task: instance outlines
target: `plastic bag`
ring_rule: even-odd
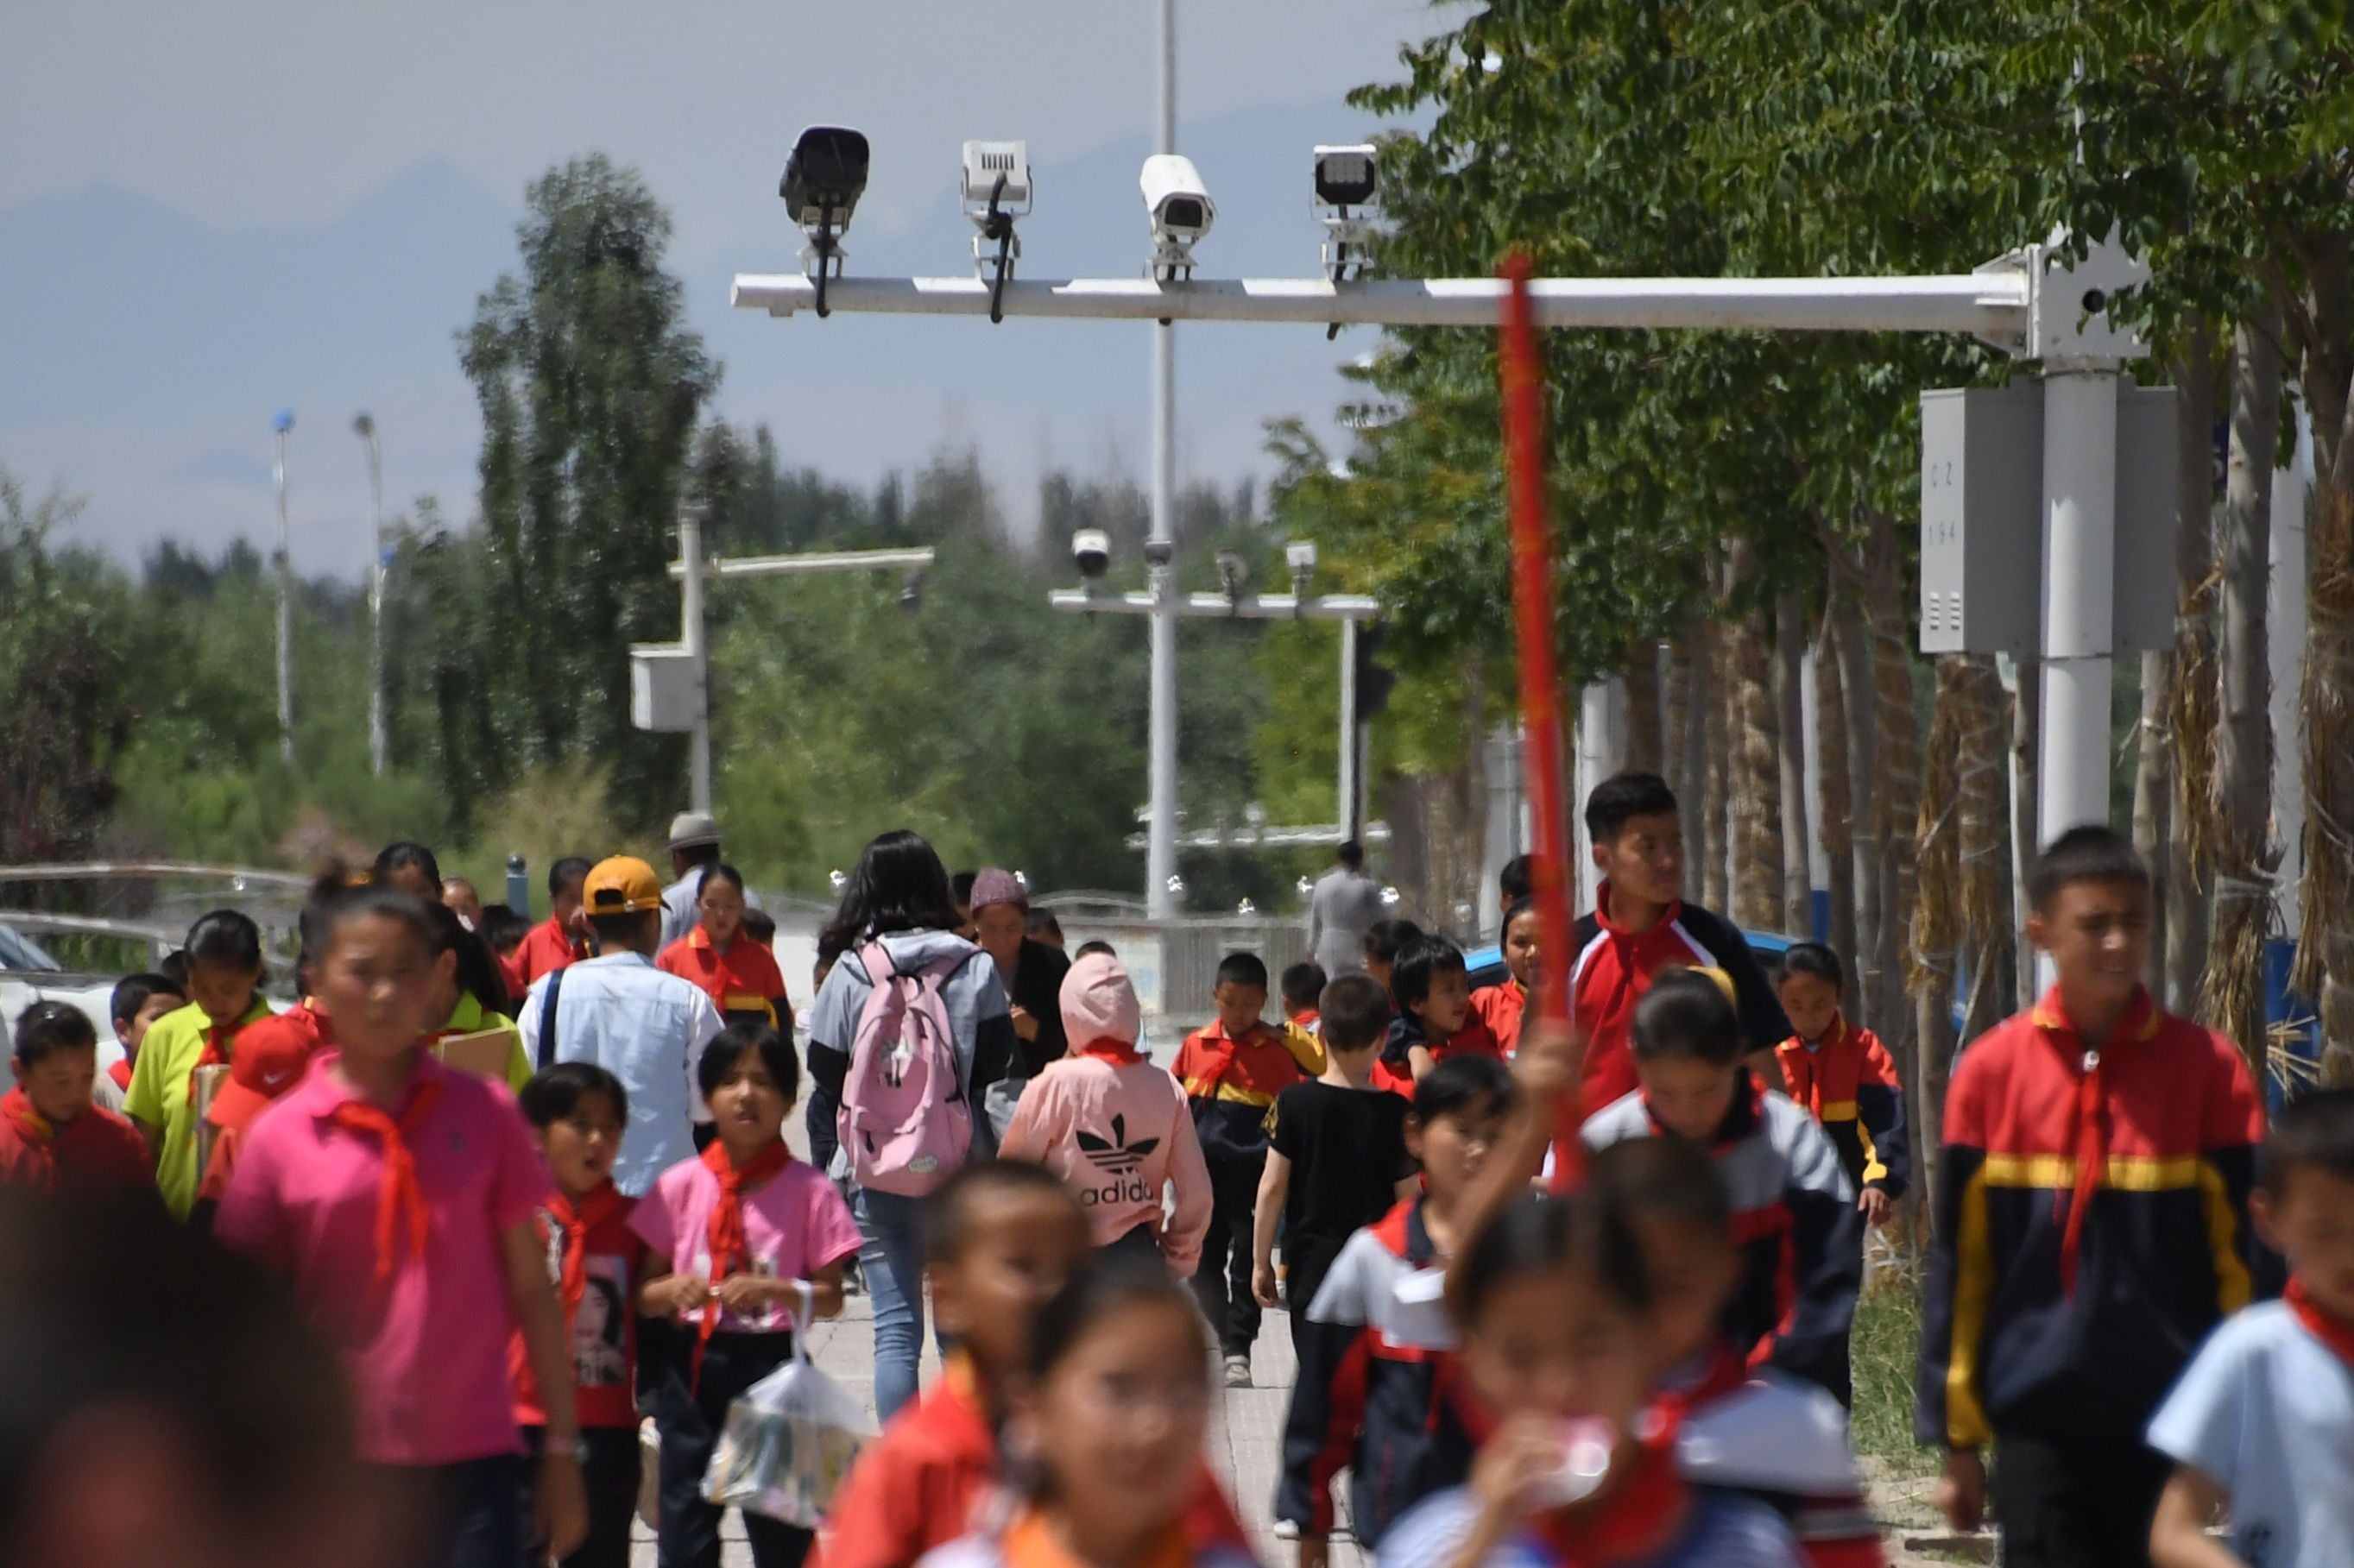
[[[863,1407],[807,1359],[804,1333],[796,1329],[792,1359],[734,1400],[703,1484],[706,1502],[737,1508],[812,1531],[821,1526],[835,1493],[865,1441],[874,1435]]]

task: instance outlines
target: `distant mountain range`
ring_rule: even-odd
[[[281,406],[298,412],[289,469],[298,559],[308,571],[357,570],[366,558],[365,473],[347,422],[364,406],[384,428],[388,507],[429,491],[453,517],[472,514],[477,418],[452,339],[501,270],[512,266],[518,207],[437,160],[415,165],[328,223],[222,231],[147,196],[101,185],[0,211],[0,460],[37,489],[59,481],[90,502],[80,536],[129,553],[169,534],[209,547],[240,534],[273,536],[270,418]],[[746,192],[748,209],[773,219],[774,244],[708,255],[676,246],[669,265],[685,281],[693,320],[726,369],[716,413],[773,426],[789,458],[863,482],[950,441],[975,444],[1023,509],[1044,466],[1140,471],[1148,444],[1148,331],[1119,324],[799,317],[784,323],[727,306],[733,272],[793,269],[801,246],[771,189]],[[1333,369],[1372,344],[1362,330],[1329,344],[1317,328],[1204,326],[1180,334],[1182,470],[1221,482],[1267,471],[1260,448],[1265,419],[1295,413],[1323,423],[1348,391]],[[1350,111],[1290,106],[1186,123],[1180,133],[1219,207],[1201,262],[1210,275],[1304,275],[1315,268],[1320,233],[1309,208],[1310,146],[1373,131]],[[1062,164],[1041,161],[1036,211],[1022,224],[1024,276],[1133,275],[1143,267],[1147,236],[1136,176],[1148,146],[1142,136]],[[898,232],[854,224],[848,243],[854,271],[949,274],[970,270],[971,226],[956,211],[954,148],[941,148],[938,209]]]

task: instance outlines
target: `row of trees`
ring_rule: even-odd
[[[1424,276],[1484,271],[1515,248],[1548,274],[1716,276],[1959,272],[2066,224],[2074,235],[2115,233],[2154,262],[2155,280],[2123,305],[2158,350],[2140,376],[2177,386],[2183,454],[2174,531],[2181,587],[2179,641],[2122,673],[2134,776],[2117,793],[2163,875],[2166,929],[2151,980],[2264,1056],[2260,945],[2275,916],[2264,610],[2268,493],[2289,413],[2303,410],[2317,433],[2303,733],[2307,805],[2298,975],[2338,1048],[2354,1044],[2354,542],[2353,52],[2339,9],[2274,1],[2126,0],[2099,6],[2015,0],[1975,7],[1863,0],[1792,6],[1625,5],[1609,0],[1500,0],[1403,56],[1404,79],[1360,90],[1359,106],[1428,124],[1384,144],[1384,198],[1400,223],[1386,264]],[[1971,1028],[2016,1004],[2026,967],[2016,945],[2013,848],[2066,825],[2013,816],[2007,771],[2033,801],[2034,668],[2008,691],[1989,658],[1914,656],[1919,390],[2004,380],[2011,363],[1980,344],[1914,337],[1561,332],[1546,340],[1562,647],[1574,679],[1625,678],[1637,764],[1659,766],[1684,797],[1699,893],[1752,926],[1802,929],[1809,872],[1797,783],[1807,746],[1822,758],[1832,924],[1874,1024],[1917,1053],[1916,1089],[1934,1107],[1955,1042],[1949,1003],[1963,975]],[[1332,538],[1395,610],[1396,647],[1418,676],[1455,692],[1469,736],[1504,713],[1510,636],[1493,348],[1483,334],[1398,332],[1369,368],[1344,468],[1298,424],[1278,433],[1287,469],[1273,504],[1289,528]],[[2219,497],[2208,459],[2217,421],[2228,420],[2229,481]],[[1819,726],[1801,734],[1800,680],[1811,647]]]

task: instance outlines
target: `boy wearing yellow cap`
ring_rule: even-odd
[[[621,1082],[629,1107],[629,1124],[611,1173],[616,1185],[628,1197],[642,1197],[663,1170],[695,1156],[708,1135],[711,1115],[695,1086],[701,1055],[725,1024],[705,991],[655,966],[663,928],[663,891],[651,865],[634,857],[616,855],[591,866],[581,883],[582,910],[598,944],[597,955],[535,980],[517,1022],[535,1069],[561,1062],[588,1062],[602,1067]]]

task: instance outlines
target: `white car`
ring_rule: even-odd
[[[99,1042],[99,1068],[102,1075],[124,1055],[110,1018],[113,979],[69,971],[35,941],[0,923],[0,1022],[12,1035],[16,1021],[26,1008],[39,1001],[69,1002],[81,1010],[94,1024]]]

